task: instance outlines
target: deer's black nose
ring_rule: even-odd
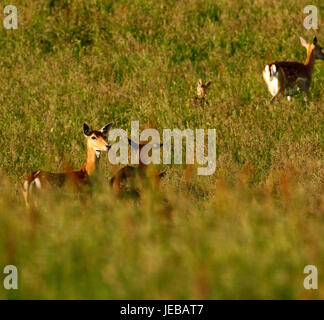
[[[111,145],[107,144],[106,147],[108,151],[111,147]]]

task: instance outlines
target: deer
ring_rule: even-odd
[[[210,86],[211,82],[212,81],[208,81],[208,82],[204,84],[201,79],[199,79],[197,85],[197,95],[198,99],[204,99],[206,95],[207,88]]]
[[[205,99],[207,92],[207,88],[210,86],[211,82],[212,81],[209,81],[205,83],[203,83],[201,79],[199,79],[197,85],[196,89],[197,91],[197,97],[196,95],[193,99],[193,101],[196,105],[198,104],[203,105],[204,103],[208,104],[208,100],[207,102]]]
[[[39,170],[33,172],[23,181],[23,194],[26,205],[27,208],[31,208],[30,196],[37,190],[42,190],[52,188],[60,189],[68,183],[71,183],[79,191],[81,191],[83,187],[91,184],[91,177],[96,171],[100,156],[103,151],[109,151],[111,145],[108,144],[106,140],[106,136],[113,123],[111,122],[99,130],[92,130],[85,122],[83,125],[83,132],[86,138],[86,144],[87,148],[86,155],[86,159],[84,165],[78,170],[72,170],[60,173],[55,173]]]
[[[154,172],[151,174],[148,173],[148,165],[143,162],[141,158],[141,152],[144,146],[149,144],[138,144],[133,141],[128,137],[128,142],[130,146],[136,150],[139,150],[139,164],[137,167],[131,166],[126,166],[117,171],[117,173],[111,178],[110,183],[112,187],[116,192],[117,194],[121,194],[126,188],[125,183],[129,182],[132,186],[130,191],[138,196],[137,190],[133,188],[138,180],[144,180],[148,178],[152,178],[154,183],[158,183],[161,179],[166,173],[166,169],[161,171],[158,173]],[[161,148],[164,144],[154,144],[152,148]]]
[[[286,95],[289,101],[291,100],[291,96],[300,93],[298,92],[303,92],[305,100],[307,102],[307,96],[311,83],[315,60],[324,60],[324,54],[320,45],[319,45],[316,36],[310,44],[304,38],[300,37],[301,45],[307,49],[307,57],[305,63],[293,62],[276,62],[266,65],[263,71],[263,77],[268,89],[272,96],[271,103],[282,96]]]

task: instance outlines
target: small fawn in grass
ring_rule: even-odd
[[[55,173],[38,170],[29,175],[23,183],[23,194],[26,205],[29,209],[31,205],[30,196],[37,190],[52,188],[60,188],[70,182],[79,191],[81,191],[83,187],[90,184],[90,177],[95,171],[100,158],[101,152],[109,150],[111,146],[106,142],[106,136],[112,125],[112,121],[99,130],[91,130],[89,126],[85,123],[83,125],[83,131],[86,137],[87,148],[86,161],[80,170],[73,170],[61,173]]]
[[[192,100],[196,103],[195,104],[201,103],[199,104],[201,105],[205,103],[208,104],[208,101],[206,100],[205,99],[207,92],[207,88],[210,86],[211,82],[211,81],[206,82],[208,83],[203,83],[201,79],[198,80],[196,91],[197,89],[197,96]]]
[[[212,81],[208,81],[208,82],[204,84],[200,78],[197,84],[197,95],[198,99],[204,99],[206,95],[207,91],[206,93],[208,87],[210,86],[211,82]]]
[[[125,184],[129,183],[131,186],[130,191],[138,195],[138,193],[134,185],[138,182],[137,178],[138,180],[148,179],[153,179],[153,182],[158,184],[161,178],[166,174],[166,170],[163,170],[158,173],[154,172],[148,172],[148,165],[144,163],[141,158],[141,152],[144,146],[146,146],[149,144],[138,144],[134,142],[128,138],[129,145],[136,150],[139,150],[139,163],[138,167],[131,166],[127,166],[120,169],[112,178],[110,182],[114,190],[119,194],[126,190],[127,188]],[[163,144],[157,144],[152,147],[155,148],[161,148]]]
[[[324,60],[324,54],[321,47],[318,44],[317,37],[314,38],[312,43],[307,43],[304,38],[300,37],[301,45],[307,49],[307,57],[305,63],[293,62],[276,62],[266,65],[266,66],[263,72],[263,77],[272,96],[271,102],[284,95],[288,96],[289,102],[292,96],[302,91],[305,96],[306,101],[306,94],[308,93],[312,79],[312,75],[316,58],[317,59]]]

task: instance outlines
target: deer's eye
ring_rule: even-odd
[[[94,136],[92,136],[91,139],[96,140],[96,137]]]

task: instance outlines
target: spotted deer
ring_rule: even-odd
[[[139,164],[137,167],[131,166],[127,166],[120,169],[112,178],[110,182],[112,187],[118,194],[126,190],[126,185],[128,182],[131,186],[131,191],[133,191],[137,194],[138,192],[135,190],[134,185],[137,181],[137,179],[142,180],[148,178],[153,179],[155,183],[159,183],[159,180],[166,174],[166,170],[163,170],[158,173],[154,172],[152,173],[148,173],[148,168],[149,166],[142,161],[141,152],[144,146],[146,146],[149,144],[138,144],[128,138],[129,145],[136,150],[139,150]],[[163,144],[155,144],[151,147],[155,148],[159,148],[163,146]]]
[[[70,182],[77,190],[81,190],[86,185],[90,185],[90,178],[96,170],[98,162],[100,158],[101,152],[109,150],[111,146],[106,142],[106,136],[112,125],[112,121],[99,130],[91,130],[89,126],[85,123],[83,125],[83,131],[86,138],[86,142],[87,148],[85,164],[79,170],[75,170],[59,173],[55,173],[39,170],[34,172],[27,177],[23,184],[23,194],[26,205],[29,209],[31,205],[30,197],[36,190],[52,188],[60,188]]]
[[[263,74],[264,81],[265,81],[269,91],[273,97],[271,102],[286,94],[290,102],[292,96],[302,91],[305,96],[306,101],[306,94],[308,93],[312,79],[312,75],[316,58],[317,59],[324,60],[324,54],[321,47],[318,44],[317,38],[315,36],[312,43],[307,43],[304,38],[300,37],[300,41],[303,47],[305,47],[307,51],[307,57],[305,63],[293,62],[276,62],[266,65]]]

